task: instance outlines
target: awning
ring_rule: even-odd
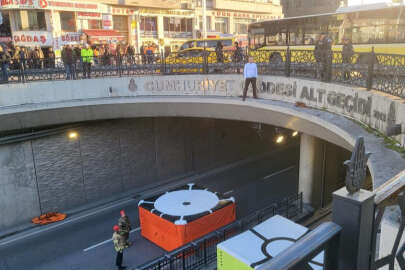
[[[104,30],[98,29],[96,30],[83,30],[83,31],[87,36],[87,40],[91,42],[92,43],[115,43],[126,39],[126,37],[120,33],[114,30]]]

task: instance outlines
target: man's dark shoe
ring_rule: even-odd
[[[127,268],[127,266],[121,266],[119,269],[119,270],[123,270]]]

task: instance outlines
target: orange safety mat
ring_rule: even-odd
[[[60,221],[65,219],[67,215],[62,213],[53,212],[49,212],[51,213],[44,214],[38,217],[36,217],[32,219],[32,223],[37,224],[43,225],[52,223]]]

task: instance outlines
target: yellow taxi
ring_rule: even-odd
[[[172,53],[165,59],[166,69],[168,73],[176,72],[183,73],[194,73],[203,72],[205,64],[214,64],[218,63],[217,56],[215,52],[201,48],[192,48],[190,49],[185,49],[179,52]],[[231,62],[231,52],[223,52],[223,63],[227,63]],[[209,66],[210,70],[216,67]]]

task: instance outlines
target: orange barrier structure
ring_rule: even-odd
[[[44,214],[38,217],[36,217],[32,219],[32,223],[42,225],[44,225],[60,221],[65,219],[67,215],[62,213],[53,212],[49,212],[51,213]]]
[[[159,246],[167,251],[171,251],[184,245],[209,233],[232,222],[236,219],[236,208],[233,198],[222,198],[217,194],[190,184],[189,185],[166,193],[159,196],[140,201],[139,206],[139,213],[142,236]]]

